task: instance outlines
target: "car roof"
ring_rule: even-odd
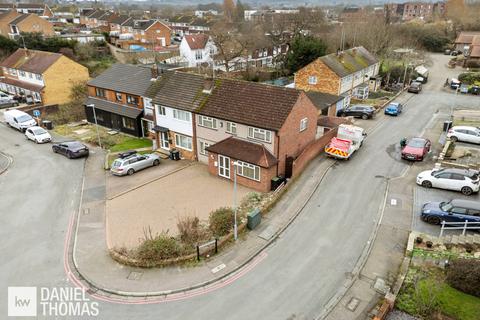
[[[439,171],[459,174],[470,177],[476,174],[478,174],[478,172],[474,170],[465,169],[455,168],[446,168]]]
[[[349,106],[352,107],[359,107],[368,108],[372,108],[374,107],[370,105],[356,104],[354,105]]]
[[[389,103],[389,105],[387,107],[393,106],[397,107],[401,104],[397,102],[391,102],[393,103]]]
[[[65,141],[67,142],[63,142],[60,144],[64,144],[68,146],[81,146],[79,145],[83,146],[84,145],[80,142],[76,141]]]
[[[42,127],[38,126],[32,126],[27,129],[44,129]]]
[[[414,140],[421,141],[425,141],[423,142],[427,141],[427,139],[420,137],[413,137],[409,140],[413,141]]]
[[[453,199],[450,203],[455,206],[464,207],[464,208],[480,210],[480,202],[476,201],[467,200],[459,199]]]
[[[477,131],[475,130],[480,130],[480,128],[475,127],[471,126],[456,126],[452,127],[453,130],[460,129],[472,130]]]

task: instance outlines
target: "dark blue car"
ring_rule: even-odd
[[[443,221],[448,222],[457,222],[462,223],[466,221],[473,222],[480,222],[480,202],[467,200],[454,199],[448,202],[428,202],[423,205],[421,211],[421,219],[432,224],[439,224]]]
[[[384,113],[387,115],[397,116],[403,111],[403,107],[402,104],[398,103],[390,103],[385,109]]]

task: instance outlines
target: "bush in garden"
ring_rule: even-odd
[[[199,217],[188,216],[178,218],[177,226],[179,233],[180,240],[184,243],[190,245],[194,245],[199,242],[208,238],[208,231],[200,222]]]
[[[184,251],[182,245],[174,238],[169,236],[167,233],[163,232],[155,236],[152,236],[151,231],[149,234],[145,233],[145,238],[141,244],[136,251],[136,258],[143,260],[152,261],[156,261],[164,259],[173,258],[178,257],[182,255]]]
[[[219,237],[228,234],[232,229],[234,225],[234,212],[232,208],[222,207],[210,213],[209,220],[209,227],[213,234],[215,236]]]
[[[456,289],[468,294],[475,296],[480,297],[480,260],[476,259],[458,259],[453,261],[447,270],[447,276],[446,280],[449,285]]]

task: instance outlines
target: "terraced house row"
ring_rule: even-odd
[[[179,151],[181,158],[207,163],[210,173],[225,179],[234,180],[235,166],[239,183],[261,191],[270,191],[272,178],[279,176],[291,177],[294,163],[302,153],[322,137],[323,131],[317,124],[321,106],[315,105],[306,93],[300,90],[237,80],[207,78],[202,75],[177,71],[162,71],[157,69],[134,65],[116,64],[99,76],[88,83],[89,98],[86,102],[85,110],[89,121],[94,122],[93,106],[98,124],[138,136],[148,136],[153,138],[159,151],[167,153],[174,149]]]

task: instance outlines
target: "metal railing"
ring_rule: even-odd
[[[442,221],[441,224],[441,228],[439,237],[443,237],[444,230],[463,230],[461,235],[465,235],[467,229],[470,230],[480,230],[480,222],[473,222],[466,220],[464,221],[466,222],[450,222]]]

